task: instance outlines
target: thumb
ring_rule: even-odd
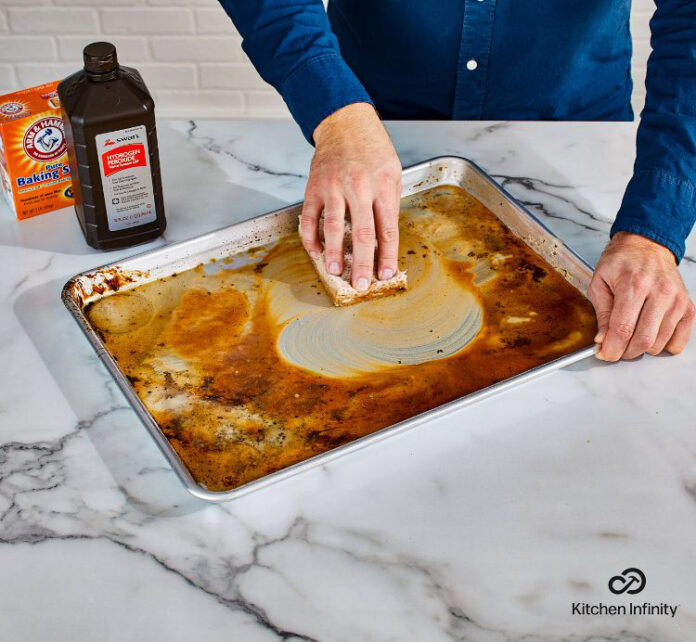
[[[588,289],[588,296],[595,310],[598,326],[598,332],[594,339],[595,343],[601,344],[605,337],[614,303],[614,297],[610,287],[596,271]]]

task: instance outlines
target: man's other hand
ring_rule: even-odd
[[[597,358],[608,361],[616,361],[622,358],[631,359],[646,353],[656,355],[665,350],[673,354],[681,352],[688,342],[695,316],[695,308],[687,292],[676,265],[674,256],[668,248],[639,235],[619,231],[614,236],[601,256],[590,284],[588,294],[596,312],[599,330],[595,340],[600,346]]]
[[[321,250],[318,229],[320,214],[324,212],[324,247],[326,268],[329,273],[338,275],[342,274],[344,253],[343,244],[345,215],[350,215],[353,245],[352,286],[361,291],[369,287],[374,270],[375,238],[378,245],[377,277],[381,279],[390,279],[397,270],[398,246],[398,220],[401,189],[401,165],[391,141],[374,108],[366,103],[355,103],[342,108],[323,120],[316,128],[313,134],[316,148],[310,171],[300,223],[300,232],[303,244],[310,255],[316,256]]]

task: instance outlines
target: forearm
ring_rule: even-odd
[[[341,57],[337,41],[332,31],[321,0],[302,0],[291,2],[284,0],[219,0],[243,37],[242,46],[261,76],[281,94],[306,137],[311,143],[313,130],[327,116],[346,105],[361,102],[372,102],[365,89]]]
[[[651,21],[653,51],[648,62],[646,106],[642,114],[637,139],[637,153],[633,177],[628,186],[612,232],[625,231],[640,234],[669,248],[680,261],[684,252],[684,241],[693,226],[696,213],[696,4],[679,0],[658,0],[656,13]]]

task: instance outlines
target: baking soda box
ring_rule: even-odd
[[[60,105],[56,89],[58,81],[0,96],[0,175],[4,192],[10,207],[18,219],[24,219],[72,205],[73,199],[66,141],[63,122],[60,115]]]

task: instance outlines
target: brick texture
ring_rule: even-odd
[[[173,34],[194,33],[193,15],[188,8],[163,8],[129,8],[107,9],[102,10],[101,19],[103,34]]]
[[[239,35],[234,25],[220,5],[214,8],[205,8],[195,9],[195,18],[196,32],[200,34],[232,34]]]
[[[206,62],[223,61],[227,62],[238,61],[242,60],[241,42],[232,36],[192,36],[190,37],[153,37],[150,41],[153,56],[155,60],[182,62],[188,61],[199,62]]]
[[[271,86],[264,82],[252,66],[247,63],[222,64],[216,63],[213,64],[205,63],[200,65],[200,83],[202,88],[221,89],[272,89]]]
[[[152,60],[147,36],[130,36],[110,35],[107,39],[117,47],[119,57],[127,65],[135,65],[142,62]],[[86,44],[93,39],[82,36],[57,36],[58,57],[63,61],[69,61],[79,66],[79,62],[82,58],[82,52]]]
[[[83,47],[94,40],[109,40],[117,46],[121,62],[138,68],[155,95],[158,115],[170,117],[288,117],[288,111],[281,98],[258,75],[241,49],[241,38],[217,0],[0,0],[0,93],[62,77],[80,68]],[[648,21],[654,10],[654,0],[633,0],[631,27],[634,38],[633,72],[634,80],[633,103],[637,114],[642,108],[645,98],[644,79],[647,60],[650,50]]]
[[[44,61],[49,62],[56,59],[56,55],[55,44],[51,38],[47,37],[19,36],[9,35],[0,37],[0,62],[5,63],[14,63],[26,61]]]
[[[44,7],[18,8],[7,8],[10,30],[16,34],[38,34],[55,35],[61,33],[68,33],[91,34],[98,32],[99,28],[99,23],[97,10],[90,8]]]

